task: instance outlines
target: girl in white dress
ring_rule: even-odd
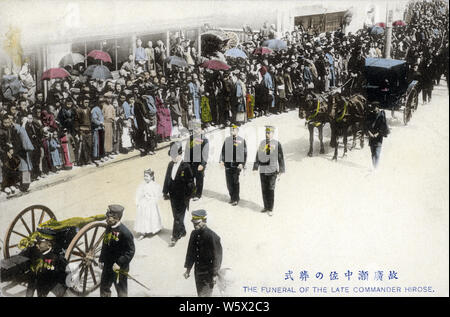
[[[149,234],[155,234],[161,230],[162,226],[161,218],[158,205],[158,201],[162,198],[162,190],[160,185],[155,182],[154,177],[154,172],[150,169],[144,171],[144,181],[138,186],[136,194],[136,199],[137,213],[134,227],[134,231],[139,234],[138,240],[142,239]]]

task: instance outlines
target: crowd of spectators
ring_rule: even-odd
[[[191,41],[179,36],[173,44],[169,55],[181,57],[188,65],[183,67],[167,64],[166,49],[162,41],[146,43],[144,49],[141,39],[137,40],[135,53],[122,63],[116,79],[97,80],[84,75],[84,62],[68,68],[71,76],[53,81],[46,95],[35,84],[27,63],[24,64],[19,74],[14,74],[23,85],[16,95],[7,94],[3,86],[0,98],[0,174],[1,190],[10,195],[19,190],[27,192],[30,182],[75,165],[79,166],[102,163],[118,154],[138,149],[142,155],[154,155],[157,144],[188,135],[191,121],[200,121],[205,130],[211,127],[222,128],[234,123],[243,124],[259,116],[270,116],[296,108],[308,90],[320,93],[344,86],[350,92],[364,92],[364,62],[366,57],[383,57],[385,49],[384,35],[373,31],[373,27],[365,27],[354,33],[344,33],[339,30],[320,33],[298,27],[278,37],[287,44],[285,48],[266,54],[254,54],[255,49],[265,41],[277,36],[274,28],[264,25],[258,32],[247,33],[247,40],[236,47],[246,54],[246,58],[228,57],[224,50],[215,56],[201,56]],[[443,74],[448,78],[448,6],[442,1],[410,3],[411,16],[407,24],[393,27],[391,58],[405,59],[410,67],[409,77],[419,81],[424,103],[431,101],[433,85],[438,84]],[[202,62],[217,57],[232,67],[228,70],[214,70],[202,67]]]

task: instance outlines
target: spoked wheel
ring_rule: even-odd
[[[404,106],[403,111],[403,119],[404,125],[407,125],[409,122],[412,116],[413,108],[413,104],[412,106],[411,100],[412,99],[408,98],[407,102]]]
[[[93,222],[83,227],[72,240],[67,249],[65,255],[66,260],[68,261],[71,274],[71,283],[70,290],[79,296],[85,296],[97,289],[100,285],[101,270],[98,265],[104,234],[106,227],[106,223],[102,222]]]
[[[3,254],[5,259],[10,257],[20,252],[18,245],[21,239],[29,237],[33,233],[37,230],[38,225],[51,219],[56,219],[56,217],[52,211],[48,207],[41,205],[33,205],[26,208],[18,214],[8,228],[4,242],[4,247]]]
[[[416,89],[414,88],[413,87],[409,94],[407,100],[406,106],[407,106],[413,109],[413,111],[416,111],[418,107],[418,93]]]

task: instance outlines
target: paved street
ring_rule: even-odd
[[[201,200],[191,203],[191,209],[204,208],[209,212],[208,225],[221,237],[224,257],[222,267],[232,267],[233,282],[225,295],[240,296],[300,296],[299,286],[432,286],[435,296],[448,296],[449,206],[449,108],[446,82],[441,80],[441,85],[434,88],[432,104],[422,105],[420,96],[419,107],[406,127],[401,120],[393,120],[387,111],[391,133],[383,145],[379,170],[370,172],[371,162],[369,145],[360,150],[359,145],[342,159],[342,147],[337,163],[331,160],[334,151],[329,145],[330,132],[327,125],[324,135],[326,154],[320,156],[317,133],[313,158],[308,158],[309,136],[303,120],[298,119],[297,111],[254,120],[240,130],[247,140],[250,153],[246,171],[241,176],[241,203],[236,207],[229,205],[224,171],[217,162],[224,136],[228,135],[229,130],[217,130],[209,135],[211,160],[206,169],[204,196]],[[80,216],[85,217],[104,213],[108,204],[117,203],[125,206],[124,223],[132,230],[136,213],[135,194],[137,187],[143,180],[143,171],[151,167],[155,172],[156,181],[162,185],[169,158],[166,148],[153,156],[137,157],[99,168],[79,169],[79,175],[55,185],[32,191],[26,195],[0,202],[0,238],[4,237],[7,227],[19,211],[32,204],[44,204],[54,211],[58,219]],[[152,289],[148,291],[129,280],[129,296],[196,296],[194,277],[186,280],[182,276],[188,236],[179,241],[174,248],[168,248],[173,220],[169,202],[162,200],[160,204],[164,228],[158,235],[136,242],[136,255],[131,264],[131,274]],[[262,205],[259,175],[251,170],[256,147],[264,136],[264,124],[275,124],[278,129],[276,137],[283,145],[287,172],[276,185],[274,217],[261,213]],[[242,286],[271,287],[295,287],[298,293],[245,293]],[[397,272],[398,280],[373,281],[373,271]],[[357,281],[358,270],[370,271],[370,281]],[[309,271],[309,280],[299,281],[299,271]],[[339,281],[330,281],[329,274],[333,271],[339,272]],[[185,220],[189,233],[192,229],[189,214]],[[349,282],[344,274],[348,269],[354,273]],[[292,271],[294,280],[286,279],[287,271]],[[323,279],[316,279],[316,272],[323,272]],[[408,295],[428,296],[428,293],[412,293]],[[387,295],[362,293],[348,295]],[[90,296],[99,296],[98,290]]]

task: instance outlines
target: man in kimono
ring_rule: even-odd
[[[268,216],[273,216],[274,199],[274,195],[276,182],[280,175],[285,172],[285,167],[283,151],[281,145],[277,140],[273,139],[275,128],[272,126],[266,126],[265,135],[266,133],[266,138],[260,144],[258,148],[253,168],[254,172],[259,169],[264,207],[261,212],[267,212]]]
[[[91,124],[90,103],[90,99],[87,97],[82,97],[80,100],[80,107],[76,110],[75,123],[75,129],[76,133],[75,138],[77,142],[77,161],[78,165],[84,165],[92,163],[92,141]]]
[[[9,139],[12,145],[14,151],[14,155],[20,159],[19,170],[21,174],[21,178],[20,191],[27,191],[31,182],[31,172],[33,167],[31,159],[31,154],[34,149],[34,147],[24,127],[12,122],[8,119],[3,121],[3,125],[6,129],[9,135]]]
[[[189,278],[192,267],[195,265],[194,273],[196,285],[197,293],[199,297],[211,297],[216,279],[222,263],[222,252],[223,252],[220,238],[216,233],[207,227],[207,214],[205,210],[201,209],[192,212],[192,221],[195,230],[193,230],[190,236],[184,267],[186,268],[184,275],[185,279]]]
[[[146,50],[142,46],[142,40],[138,38],[136,42],[137,48],[136,46],[135,55],[135,62],[139,65],[141,65],[146,71],[147,69],[147,65],[148,58]]]
[[[43,141],[44,135],[43,126],[38,117],[36,116],[37,110],[35,110],[34,115],[28,115],[28,120],[25,126],[26,131],[33,145],[34,149],[31,154],[32,166],[33,164],[31,176],[32,180],[37,180],[41,176],[42,172],[42,161],[44,154],[43,145]]]
[[[136,117],[134,112],[135,106],[135,98],[133,94],[131,94],[126,97],[126,101],[121,100],[122,104],[123,112],[125,117],[125,121],[131,122],[129,132],[130,130],[130,135],[133,140],[133,141],[136,146],[136,138],[137,122]]]
[[[99,260],[102,271],[100,286],[100,297],[111,297],[111,287],[114,283],[118,297],[128,297],[127,279],[130,263],[134,256],[135,252],[135,248],[133,235],[125,225],[120,221],[123,215],[124,206],[114,204],[109,206],[106,215],[107,230],[105,230],[101,252]]]
[[[92,136],[93,140],[93,150],[92,154],[94,162],[102,161],[105,154],[104,147],[104,118],[102,110],[102,106],[103,98],[101,101],[99,100],[97,105],[94,106],[91,111]]]
[[[205,169],[208,161],[209,151],[209,141],[203,133],[202,135],[202,130],[201,123],[197,121],[192,123],[192,132],[186,144],[184,161],[190,164],[193,175],[195,179],[196,191],[193,198],[194,201],[201,199],[203,189]]]
[[[236,90],[235,88],[236,94],[234,112],[234,122],[244,123],[246,118],[246,99],[247,91],[245,83],[245,73],[241,73],[237,75],[237,76],[235,84]]]
[[[147,127],[146,134],[145,144],[149,154],[154,156],[157,145],[156,129],[157,125],[157,110],[155,98],[152,96],[155,91],[155,87],[149,87],[144,95],[142,96],[148,110],[148,115],[149,123]]]
[[[195,186],[193,174],[189,163],[183,161],[182,151],[183,151],[181,142],[172,142],[170,145],[169,155],[171,158],[167,168],[163,189],[164,198],[170,200],[174,221],[171,241],[169,245],[171,247],[175,246],[177,240],[185,236],[186,232],[184,224],[185,211],[189,209],[189,201],[194,191]]]
[[[154,50],[152,41],[148,41],[147,45],[149,46],[145,49],[145,53],[146,52],[148,58],[147,65],[147,69],[148,71],[155,70],[155,50]]]
[[[188,86],[193,102],[193,110],[195,117],[197,120],[201,120],[200,113],[200,101],[199,88],[196,83],[193,77],[195,74],[191,76],[188,76]]]
[[[265,105],[263,108],[266,115],[267,115],[272,111],[273,111],[275,106],[274,89],[272,77],[265,66],[261,66],[260,73],[262,77],[262,81],[261,83],[262,85],[265,89]]]
[[[109,158],[113,158],[112,154],[114,151],[114,135],[116,128],[115,117],[116,119],[116,110],[112,103],[112,99],[110,94],[105,94],[102,103],[102,110],[104,118],[104,143],[105,153]]]
[[[148,143],[148,131],[150,127],[150,111],[146,101],[137,94],[135,94],[135,99],[136,99],[134,112],[137,123],[137,127],[135,136],[136,138],[136,145],[141,151],[141,155],[143,156],[148,154],[150,150]]]
[[[230,136],[226,138],[222,147],[220,160],[220,164],[225,167],[226,182],[228,191],[230,196],[230,200],[229,203],[233,206],[237,206],[240,199],[239,190],[240,192],[239,176],[245,166],[247,158],[247,148],[245,140],[238,135],[239,129],[239,125],[232,125],[230,128]]]

